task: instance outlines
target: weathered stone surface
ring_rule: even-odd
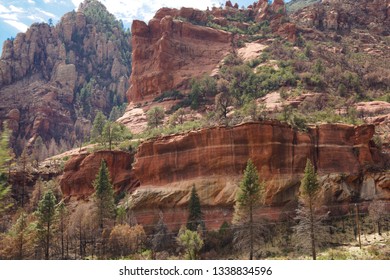
[[[354,27],[367,28],[372,32],[386,36],[390,34],[390,17],[388,16],[390,9],[390,4],[389,0],[338,0],[325,0],[320,3],[313,5],[295,13],[294,18],[299,23],[310,27],[314,27],[322,30],[347,31]]]
[[[207,212],[205,219],[211,222],[207,225],[215,228],[231,217],[238,184],[249,157],[253,160],[259,171],[261,179],[265,181],[267,202],[272,208],[273,218],[278,219],[282,213],[280,208],[295,201],[307,158],[311,159],[317,167],[322,188],[321,193],[322,202],[326,205],[348,203],[357,199],[368,200],[378,197],[386,200],[389,196],[390,172],[374,173],[365,173],[364,168],[368,166],[382,166],[384,160],[370,142],[374,132],[374,126],[368,125],[357,127],[346,125],[322,125],[312,128],[306,133],[296,132],[287,125],[275,122],[245,124],[231,128],[214,128],[191,132],[186,134],[170,136],[146,142],[139,147],[134,165],[134,173],[141,185],[131,196],[130,200],[139,222],[151,223],[158,215],[158,211],[163,211],[165,219],[175,216],[174,221],[185,222],[185,209],[192,186],[196,186],[203,205]],[[147,218],[144,211],[150,214]]]
[[[230,50],[231,38],[230,33],[205,27],[192,25],[191,23],[174,20],[171,15],[165,15],[172,12],[172,10],[163,9],[158,12],[155,18],[150,21],[148,25],[140,21],[134,21],[132,27],[132,44],[133,48],[131,86],[127,94],[130,101],[136,102],[151,99],[165,91],[174,88],[185,88],[191,78],[198,77],[204,74],[209,74]],[[192,18],[192,14],[187,16]],[[183,8],[180,13],[183,14]]]
[[[112,93],[115,93],[118,101],[125,101],[125,93],[128,88],[128,78],[131,70],[128,66],[128,61],[124,60],[126,50],[130,52],[130,43],[127,38],[116,26],[109,30],[91,22],[91,17],[87,18],[86,11],[90,5],[102,5],[97,1],[88,1],[81,5],[79,11],[69,13],[63,16],[58,25],[53,26],[43,23],[35,23],[24,33],[19,33],[14,40],[7,40],[4,45],[0,65],[0,123],[8,119],[7,114],[12,109],[18,110],[20,114],[18,123],[13,123],[14,138],[19,139],[20,147],[14,147],[19,153],[25,143],[32,143],[37,136],[41,136],[47,145],[54,138],[58,144],[63,139],[69,146],[73,146],[77,138],[81,138],[77,133],[75,127],[79,113],[80,106],[76,104],[74,99],[85,83],[94,77],[95,83],[88,93],[91,97],[90,104],[90,114],[86,113],[83,117],[93,119],[95,110],[103,111],[108,116],[112,107]],[[101,6],[99,9],[104,13],[105,8]],[[108,32],[113,35],[107,37]]]
[[[73,156],[66,164],[60,183],[63,196],[67,198],[71,197],[82,198],[86,198],[94,193],[93,182],[95,179],[101,164],[102,160],[106,161],[110,174],[111,181],[117,193],[131,188],[138,184],[132,175],[131,166],[134,157],[128,153],[117,151],[100,151],[92,154],[84,154]]]
[[[237,188],[248,158],[253,160],[266,186],[266,202],[271,208],[264,210],[270,218],[277,219],[282,215],[282,209],[297,202],[297,195],[307,158],[311,159],[317,168],[321,187],[321,197],[323,205],[341,205],[357,201],[369,201],[375,198],[390,199],[390,175],[389,171],[371,172],[365,170],[374,166],[378,169],[382,168],[386,156],[373,147],[371,141],[374,131],[374,126],[370,125],[355,127],[347,125],[322,125],[310,128],[307,133],[297,132],[287,125],[270,121],[259,123],[249,123],[229,128],[219,127],[170,136],[148,141],[141,144],[134,158],[129,154],[121,152],[101,152],[73,156],[67,163],[61,181],[61,188],[65,197],[86,198],[93,193],[92,184],[102,159],[106,159],[117,192],[125,190],[129,192],[129,204],[133,209],[139,223],[150,224],[155,223],[161,210],[164,214],[164,220],[168,223],[178,225],[185,223],[187,216],[187,206],[192,186],[196,186],[205,214],[206,225],[211,228],[217,228],[225,221],[231,221]]]
[[[363,126],[355,128],[348,125],[323,125],[310,129],[308,133],[302,133],[294,131],[287,125],[276,122],[266,122],[241,125],[231,128],[215,128],[196,131],[183,135],[165,137],[156,141],[148,141],[141,145],[137,154],[134,170],[142,185],[163,185],[182,180],[186,180],[196,177],[210,176],[214,174],[227,175],[239,175],[245,167],[246,161],[250,158],[254,161],[262,177],[266,180],[283,175],[291,175],[302,174],[307,158],[311,159],[316,165],[320,173],[358,173],[363,164],[373,163],[373,156],[370,149],[370,141],[374,132],[374,126]]]

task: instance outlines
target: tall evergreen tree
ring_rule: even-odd
[[[114,142],[118,142],[123,140],[126,139],[131,139],[132,136],[130,131],[123,125],[113,122],[109,121],[108,120],[104,126],[102,134],[102,138],[105,146],[108,142],[109,150],[112,150],[112,145]]]
[[[38,236],[45,250],[45,259],[49,259],[50,255],[49,256],[51,241],[53,234],[54,227],[56,212],[56,200],[55,196],[51,190],[48,190],[44,195],[38,204],[38,208],[36,213],[38,218],[37,228],[38,232]]]
[[[249,259],[252,260],[254,253],[254,245],[260,241],[261,241],[265,229],[259,221],[255,221],[254,216],[254,210],[263,204],[264,184],[260,183],[257,168],[249,158],[237,195],[235,207],[234,219],[234,223],[236,226],[235,240],[237,247],[249,250]]]
[[[187,225],[187,229],[192,230],[190,231],[195,231],[197,230],[199,226],[204,227],[203,218],[200,201],[198,194],[197,194],[195,186],[193,186],[191,191],[191,195],[189,200],[188,209],[189,213],[188,214]]]
[[[99,226],[101,231],[104,229],[105,221],[113,218],[115,214],[115,209],[114,194],[113,187],[110,181],[109,171],[107,167],[106,162],[102,159],[101,165],[95,180],[93,184],[95,191],[94,197],[97,208],[97,214]]]
[[[67,237],[66,234],[66,230],[68,222],[68,212],[65,204],[62,200],[57,206],[57,219],[59,224],[58,225],[58,229],[60,236],[61,240],[61,255],[62,259],[65,259],[65,238]]]
[[[303,177],[301,181],[299,199],[299,207],[297,210],[297,215],[295,219],[299,222],[294,228],[296,237],[302,247],[310,247],[313,260],[316,260],[316,247],[323,234],[324,230],[322,223],[324,216],[318,215],[315,213],[316,199],[320,189],[320,185],[319,185],[316,172],[310,160],[308,158]]]
[[[24,259],[24,247],[27,240],[27,229],[28,225],[27,220],[27,215],[22,209],[22,211],[18,219],[12,229],[12,230],[15,235],[16,248],[18,252],[17,257],[20,261]]]

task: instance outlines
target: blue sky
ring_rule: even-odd
[[[2,48],[3,41],[8,38],[15,37],[18,32],[25,32],[30,25],[35,22],[47,22],[51,18],[55,25],[64,14],[77,8],[83,0],[0,0],[0,51]],[[175,7],[177,8],[182,6],[199,8],[200,9],[205,9],[214,5],[218,6],[227,1],[215,0],[188,0],[184,1],[172,0],[100,0],[108,9],[112,13],[119,19],[122,19],[126,27],[129,27],[133,19],[149,20],[160,7]],[[248,6],[257,0],[238,0],[231,3],[237,2],[241,8],[241,5]]]

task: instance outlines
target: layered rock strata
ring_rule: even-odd
[[[78,199],[88,199],[94,192],[93,182],[95,179],[103,159],[106,162],[114,189],[117,194],[129,190],[139,184],[133,175],[131,165],[133,161],[133,155],[124,152],[116,151],[100,151],[91,154],[87,153],[75,156],[72,157],[66,164],[60,183],[63,196],[68,199],[72,197]]]
[[[266,187],[266,198],[267,208],[262,210],[269,218],[278,219],[286,209],[294,209],[297,199],[297,194],[307,159],[311,160],[317,168],[321,185],[321,197],[323,205],[339,205],[341,209],[352,202],[376,199],[390,199],[390,175],[386,161],[388,155],[380,153],[371,140],[375,131],[373,124],[356,127],[348,125],[322,125],[308,128],[308,132],[300,132],[293,129],[288,125],[273,121],[259,123],[249,123],[233,127],[218,127],[169,136],[144,142],[139,148],[133,160],[129,155],[118,155],[122,160],[109,160],[113,156],[108,152],[76,157],[67,163],[61,184],[65,196],[84,197],[93,192],[92,182],[97,172],[102,156],[109,162],[117,162],[119,167],[109,163],[111,172],[122,175],[113,175],[114,185],[130,190],[129,203],[138,221],[143,224],[153,224],[162,211],[165,221],[172,224],[171,229],[185,222],[187,213],[186,209],[192,186],[196,186],[205,214],[206,224],[214,229],[225,221],[231,221],[236,192],[248,159],[253,160]]]

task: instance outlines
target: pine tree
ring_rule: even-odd
[[[254,253],[254,244],[260,242],[264,233],[265,229],[260,222],[254,220],[254,210],[263,204],[263,200],[264,184],[260,183],[257,168],[249,158],[242,181],[240,183],[240,187],[237,194],[235,208],[234,219],[234,223],[236,226],[235,239],[236,246],[242,249],[249,249],[249,259],[252,260]]]
[[[38,207],[36,214],[38,219],[37,227],[39,240],[40,240],[45,250],[45,259],[49,259],[50,255],[49,255],[51,243],[51,237],[52,239],[56,213],[56,199],[52,191],[48,190],[44,195],[40,201]]]
[[[294,228],[297,241],[297,243],[303,247],[310,247],[313,260],[316,260],[316,247],[323,234],[324,230],[322,225],[322,221],[326,216],[316,215],[315,209],[316,199],[320,189],[320,187],[314,167],[308,158],[306,165],[303,178],[302,177],[300,188],[299,202],[300,204],[297,210],[297,215],[295,219],[299,222]],[[307,243],[308,240],[310,244]]]
[[[102,144],[103,142],[103,138],[102,136],[104,127],[107,120],[103,113],[102,112],[98,112],[93,122],[93,124],[91,134],[91,142],[97,142]]]
[[[27,220],[27,215],[22,209],[22,211],[18,219],[12,229],[12,230],[15,235],[16,248],[18,252],[18,259],[23,261],[24,257],[24,246],[27,240],[27,229],[28,225]]]
[[[61,241],[61,255],[62,259],[65,259],[65,244],[66,230],[68,222],[68,211],[64,202],[62,200],[57,206],[56,212],[57,214],[57,219],[59,223],[58,226],[58,230],[60,235]]]
[[[130,131],[123,125],[114,122],[108,121],[107,121],[103,128],[102,137],[104,144],[108,143],[109,149],[110,150],[112,150],[112,146],[113,142],[117,142],[122,141],[125,139],[129,139],[132,137]]]
[[[107,167],[106,163],[103,159],[101,165],[95,180],[93,184],[95,191],[94,197],[97,208],[97,214],[99,226],[101,231],[104,229],[105,221],[113,218],[115,213],[115,209],[114,194],[113,187],[110,181],[109,171]]]
[[[196,231],[200,225],[203,229],[204,227],[203,218],[200,201],[198,194],[197,194],[195,186],[193,186],[191,191],[191,195],[189,200],[188,209],[189,212],[187,222],[187,229],[194,231]]]

